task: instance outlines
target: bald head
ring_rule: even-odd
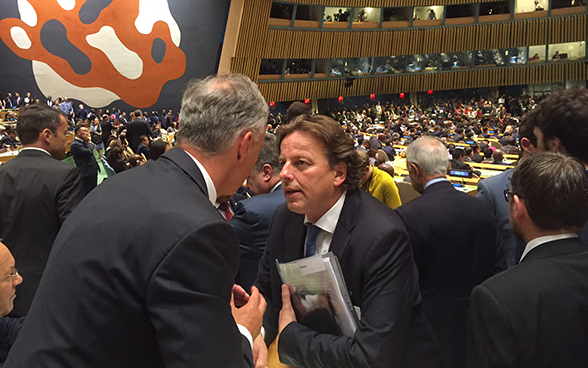
[[[9,249],[4,244],[0,242],[0,316],[4,316],[11,312],[13,308],[13,302],[16,295],[15,291],[17,286],[22,282],[22,278],[15,269],[15,261]]]

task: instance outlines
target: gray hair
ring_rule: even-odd
[[[446,174],[447,170],[448,153],[446,148],[441,141],[433,137],[426,136],[417,139],[408,146],[406,155],[407,159],[407,165],[415,164],[427,175]]]
[[[257,141],[264,135],[269,110],[266,102],[255,84],[246,76],[238,74],[230,74],[228,75],[210,76],[204,79],[192,82],[184,92],[181,105],[181,112],[179,120],[180,128],[176,135],[178,144],[189,144],[207,155],[212,156],[224,153],[235,141],[242,132],[251,131]]]
[[[279,174],[282,167],[279,162],[279,151],[277,141],[277,137],[272,133],[266,133],[264,140],[264,144],[259,152],[258,158],[254,166],[254,171],[259,172],[265,164],[269,164],[273,169],[275,174]]]

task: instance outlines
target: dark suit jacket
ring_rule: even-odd
[[[510,189],[510,180],[514,169],[506,169],[503,173],[481,180],[478,184],[478,190],[477,197],[482,199],[489,203],[496,218],[502,249],[506,263],[507,268],[513,267],[514,265],[518,264],[525,247],[525,243],[519,240],[514,235],[509,220],[509,205],[506,201],[503,193],[505,189]]]
[[[129,147],[137,154],[138,147],[141,142],[140,137],[144,135],[150,137],[152,136],[152,133],[148,123],[143,119],[135,119],[127,125],[126,133],[126,137]]]
[[[468,333],[468,368],[499,367],[541,368],[546,367],[586,367],[588,359],[588,246],[577,239],[564,239],[543,244],[530,251],[517,266],[493,277],[474,289],[471,298],[470,323]]]
[[[360,190],[348,193],[329,249],[338,257],[353,304],[361,308],[361,319],[353,338],[318,333],[298,323],[291,323],[281,333],[278,345],[280,359],[283,363],[298,367],[435,367],[439,362],[439,350],[429,323],[423,313],[418,285],[418,275],[412,256],[408,235],[402,222],[392,210],[367,193]],[[271,342],[276,336],[278,324],[278,315],[281,308],[281,282],[275,264],[275,259],[286,262],[302,258],[305,240],[304,216],[289,211],[286,203],[279,207],[274,216],[266,249],[262,259],[256,284],[268,302],[264,324],[266,331],[266,342]]]
[[[174,148],[158,159],[122,174],[111,177],[88,195],[65,222],[56,240],[36,297],[18,338],[10,351],[6,365],[10,367],[143,367],[243,367],[243,349],[251,364],[251,351],[246,340],[239,332],[232,316],[230,307],[231,291],[239,264],[238,240],[233,230],[209,201],[203,177],[194,161],[181,149]],[[137,218],[137,213],[149,214]]]
[[[429,185],[421,196],[400,207],[396,211],[404,222],[408,230],[419,275],[420,290],[422,294],[424,310],[436,334],[449,367],[465,367],[465,360],[469,298],[473,288],[494,274],[494,265],[498,254],[496,222],[491,208],[486,202],[454,189],[450,182],[444,181]]]
[[[239,238],[239,243],[241,255],[241,260],[239,271],[236,281],[248,291],[253,284],[257,275],[259,262],[264,252],[268,236],[270,224],[273,217],[274,213],[278,206],[285,202],[285,198],[281,184],[273,192],[265,194],[257,195],[249,199],[245,199],[237,203],[233,218],[229,221]]]
[[[17,288],[17,297],[14,301],[12,316],[23,316],[27,314],[45,267],[55,238],[63,222],[83,198],[84,194],[80,172],[78,168],[56,160],[46,153],[36,150],[24,149],[18,156],[0,167],[0,237],[5,245],[10,249],[16,261],[16,266],[25,281]]]
[[[82,177],[96,176],[99,169],[98,164],[94,156],[92,148],[80,140],[78,139],[74,139],[71,145],[71,152],[77,167],[79,168],[82,174]]]

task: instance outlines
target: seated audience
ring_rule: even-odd
[[[140,137],[140,139],[141,143],[139,145],[137,150],[137,154],[142,155],[144,156],[146,160],[150,158],[150,143],[149,137],[148,137],[144,135]]]
[[[106,159],[110,166],[115,172],[115,173],[119,173],[128,169],[129,167],[125,159],[124,153],[123,149],[115,145],[107,151],[106,155]]]
[[[133,168],[139,166],[140,166],[147,162],[147,161],[144,156],[137,154],[133,154],[128,160],[128,164],[129,168]]]

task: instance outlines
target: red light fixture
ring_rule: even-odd
[[[311,100],[310,102],[310,98],[309,100],[308,98],[304,100],[305,105],[306,104],[310,104]]]
[[[275,108],[275,103],[276,102],[273,101],[269,102],[269,106],[273,108],[274,106]]]
[[[400,98],[404,99],[403,98],[405,97],[405,93],[401,93],[399,94]]]
[[[370,99],[373,100],[375,99],[375,94],[370,94]]]
[[[344,98],[343,96],[339,96],[338,99],[339,102],[343,102]]]
[[[429,90],[426,92],[430,95],[433,94],[433,90]]]

